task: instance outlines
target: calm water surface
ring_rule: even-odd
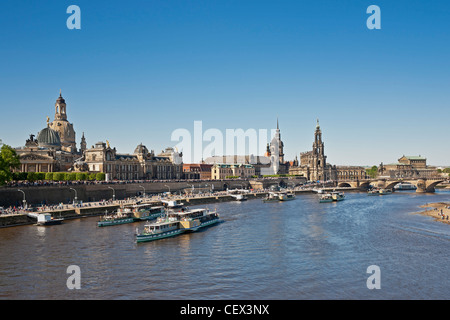
[[[211,209],[217,208],[224,222],[199,232],[137,245],[134,241],[135,228],[143,228],[144,222],[98,229],[96,225],[98,217],[70,220],[59,226],[41,227],[33,225],[0,229],[0,299],[271,299],[447,299],[450,286],[448,274],[450,235],[450,226],[420,215],[410,213],[422,210],[417,207],[428,202],[450,201],[450,193],[441,191],[434,194],[417,194],[413,192],[398,192],[391,195],[370,197],[363,193],[347,193],[346,200],[338,203],[318,203],[317,194],[298,195],[296,200],[282,203],[263,203],[260,199],[207,205]],[[65,284],[69,276],[66,272],[68,265],[78,265],[81,270],[81,290],[69,290]],[[369,265],[378,265],[381,271],[381,290],[369,290],[366,285]]]

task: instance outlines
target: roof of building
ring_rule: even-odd
[[[58,148],[62,146],[61,145],[60,137],[57,131],[54,130],[49,127],[46,127],[39,132],[36,139],[37,140],[40,147]]]
[[[423,157],[419,155],[420,156],[403,156],[406,158],[410,160],[425,160],[427,159]]]

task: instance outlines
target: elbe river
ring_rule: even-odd
[[[261,199],[211,204],[197,207],[216,208],[224,222],[197,232],[151,242],[136,244],[134,236],[136,228],[143,229],[144,222],[101,228],[97,227],[98,217],[67,220],[61,225],[42,227],[31,225],[0,229],[0,299],[196,299],[234,299],[289,300],[312,299],[448,299],[450,284],[448,273],[450,246],[450,226],[413,212],[423,211],[417,206],[432,202],[450,201],[450,191],[438,191],[433,194],[417,194],[412,191],[401,191],[387,196],[368,196],[364,192],[346,193],[346,200],[332,203],[319,203],[317,194],[301,194],[293,201],[274,203],[263,203]],[[67,289],[67,279],[72,275],[66,271],[70,265],[79,265],[81,277],[81,289]],[[373,275],[366,270],[373,265],[379,266],[379,289],[367,289],[367,279]]]

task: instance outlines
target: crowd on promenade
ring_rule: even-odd
[[[5,208],[0,207],[0,215],[13,214],[22,214],[28,212],[47,212],[67,210],[71,210],[77,208],[96,207],[122,205],[134,204],[138,202],[169,200],[180,200],[188,198],[192,199],[210,197],[223,196],[230,195],[233,191],[238,192],[258,194],[270,192],[273,189],[246,189],[244,188],[240,189],[217,191],[210,189],[207,191],[194,188],[190,188],[185,190],[171,193],[167,192],[155,194],[150,194],[127,198],[122,200],[105,199],[93,202],[85,202],[81,201],[69,203],[62,203],[51,205],[42,204],[42,205],[32,207],[12,206]],[[309,184],[304,186],[299,186],[289,189],[293,191],[305,191],[312,190],[320,184]]]
[[[247,182],[254,179],[246,178],[236,178],[234,179],[171,179],[159,180],[155,179],[147,180],[111,180],[107,181],[87,180],[59,181],[47,180],[29,181],[25,180],[19,181],[10,181],[6,183],[3,187],[8,188],[27,187],[50,186],[62,186],[85,185],[98,185],[131,184],[154,183],[167,183],[178,182],[197,183],[230,182],[234,182],[238,181]],[[271,180],[278,179],[277,177],[264,177],[265,180]]]

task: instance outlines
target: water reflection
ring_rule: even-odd
[[[60,226],[45,227],[29,226],[0,229],[0,298],[47,299],[59,298],[82,299],[215,299],[350,299],[380,298],[387,299],[438,299],[448,293],[449,278],[439,276],[448,261],[449,226],[420,215],[409,213],[418,211],[418,206],[427,202],[450,201],[450,192],[422,195],[404,192],[382,197],[369,197],[363,193],[346,193],[346,200],[339,203],[319,203],[316,195],[300,195],[296,200],[282,203],[264,203],[258,199],[239,203],[235,202],[214,204],[224,222],[198,232],[152,242],[137,244],[134,240],[135,229],[144,227],[141,223],[103,228],[96,227],[97,217],[66,221]],[[383,276],[382,290],[369,292],[365,284],[367,279],[366,268],[372,264],[380,265]],[[66,268],[72,264],[80,265],[82,273],[82,289],[68,293],[65,284],[67,279]]]

